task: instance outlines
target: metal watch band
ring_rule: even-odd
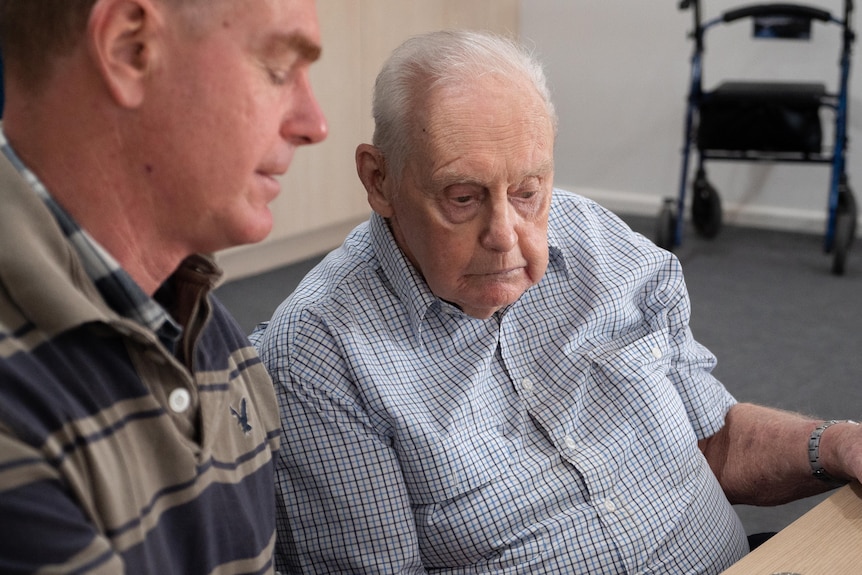
[[[856,422],[851,420],[830,420],[824,422],[815,428],[810,435],[808,445],[809,461],[813,476],[818,479],[832,483],[846,483],[832,477],[828,474],[820,463],[820,456],[819,449],[821,437],[824,431],[833,425],[840,423],[852,423],[856,424]]]

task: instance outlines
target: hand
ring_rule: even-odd
[[[854,480],[862,480],[862,425],[852,422],[843,422],[829,426],[821,435],[820,446],[820,461],[826,472],[835,479]]]

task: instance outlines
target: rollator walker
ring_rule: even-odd
[[[702,21],[700,0],[681,0],[679,10],[692,10],[694,24],[690,87],[687,99],[682,165],[678,198],[664,199],[656,226],[656,244],[671,251],[682,243],[689,169],[693,146],[697,151],[697,166],[691,186],[691,220],[697,233],[703,237],[714,238],[722,226],[722,207],[718,192],[708,180],[705,165],[707,161],[802,162],[831,164],[824,252],[832,254],[832,274],[841,275],[845,272],[847,255],[856,233],[857,205],[846,172],[848,85],[852,46],[856,37],[851,25],[853,0],[844,0],[842,17],[836,17],[826,10],[803,4],[775,3],[748,5],[729,10],[714,19]],[[809,39],[813,21],[835,27],[841,31],[840,69],[837,93],[829,93],[821,82],[724,81],[711,91],[704,91],[702,85],[704,38],[706,31],[720,25],[727,25],[750,19],[754,37],[785,39]],[[834,112],[834,141],[831,146],[824,146],[820,116],[821,107]]]

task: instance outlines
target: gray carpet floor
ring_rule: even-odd
[[[717,355],[719,362],[714,373],[740,401],[754,402],[825,418],[862,418],[862,250],[858,245],[850,251],[845,276],[830,275],[831,257],[822,251],[822,236],[725,226],[716,239],[706,240],[687,229],[682,245],[675,250],[682,263],[692,302],[693,317],[691,324],[695,337]],[[249,333],[257,322],[268,319],[276,307],[320,258],[313,259],[249,278],[226,283],[216,292]],[[780,530],[825,497],[819,496],[768,509],[737,505],[737,510],[749,533]],[[652,218],[623,216],[632,228],[652,239],[655,223]]]

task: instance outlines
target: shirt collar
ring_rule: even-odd
[[[77,223],[55,200],[33,172],[26,167],[11,147],[0,126],[0,149],[33,190],[43,201],[56,220],[59,226],[78,255],[87,274],[109,306],[120,315],[136,322],[156,333],[165,344],[171,349],[179,339],[183,330],[170,316],[164,308],[142,290],[138,285],[109,253],[84,230]]]
[[[432,305],[439,305],[443,303],[431,291],[423,277],[407,259],[395,240],[387,221],[377,213],[372,213],[370,221],[370,234],[373,250],[381,266],[383,273],[398,297],[407,307],[411,323],[416,333],[420,331],[426,313]]]
[[[548,269],[550,270],[552,265],[558,265],[560,269],[565,275],[569,275],[569,268],[568,261],[562,248],[564,244],[556,230],[553,224],[553,213],[555,205],[552,201],[551,210],[551,215],[549,215],[548,235],[549,263]]]

